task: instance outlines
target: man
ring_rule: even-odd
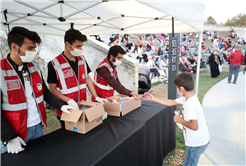
[[[155,58],[156,60],[155,56],[151,56],[153,57],[148,61],[146,65],[147,65],[147,66],[150,70],[150,72],[154,74],[154,78],[157,79],[160,77],[159,70],[159,69],[155,64]]]
[[[129,96],[132,96],[137,100],[141,99],[142,96],[125,88],[120,82],[118,78],[116,67],[120,65],[122,62],[123,55],[127,53],[124,50],[121,46],[112,46],[109,50],[107,58],[104,59],[98,66],[95,72],[94,77],[94,86],[97,93],[99,97],[106,98],[110,97],[114,95],[114,90],[121,94]],[[94,99],[96,98],[92,97],[92,101],[96,100]]]
[[[79,109],[77,103],[82,100],[86,101],[87,96],[86,93],[86,86],[87,86],[92,95],[96,98],[96,101],[102,103],[107,100],[98,97],[93,85],[93,83],[89,75],[88,75],[91,71],[86,61],[84,56],[82,54],[82,48],[83,44],[87,41],[87,37],[79,32],[78,30],[73,29],[69,29],[65,34],[64,40],[65,44],[65,50],[58,56],[48,63],[48,76],[47,80],[49,84],[49,88],[56,98],[63,102],[64,102],[78,109]],[[61,112],[56,109],[55,110],[58,119],[60,120]],[[60,121],[62,129],[66,127],[64,121]]]
[[[235,47],[235,52],[231,53],[227,58],[226,61],[230,60],[231,58],[229,70],[228,83],[231,83],[232,75],[234,71],[234,79],[233,84],[236,84],[237,79],[240,67],[244,60],[243,54],[239,51],[239,47]]]
[[[67,110],[74,107],[65,105],[57,100],[48,89],[42,77],[41,71],[38,65],[34,60],[36,59],[36,44],[40,44],[41,40],[37,33],[26,29],[22,27],[13,27],[8,35],[8,44],[12,52],[6,58],[1,60],[1,102],[2,106],[1,113],[1,144],[2,152],[17,153],[24,150],[21,145],[25,146],[27,142],[38,138],[43,135],[43,126],[47,126],[46,121],[46,112],[44,102],[45,101],[59,110],[68,113],[72,113]]]
[[[109,46],[111,47],[115,45],[119,45],[120,40],[120,36],[118,34],[114,36],[114,42],[111,42],[113,43]]]

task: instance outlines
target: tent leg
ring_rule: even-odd
[[[197,66],[196,81],[195,89],[195,93],[198,97],[198,91],[199,81],[200,67],[201,56],[202,42],[202,31],[199,35],[199,43],[198,48],[199,46],[198,55]]]
[[[172,36],[174,39],[174,17],[172,17]]]

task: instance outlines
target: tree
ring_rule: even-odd
[[[211,16],[210,16],[206,19],[208,20],[204,23],[209,24],[215,25],[216,23],[217,25],[217,23],[213,17]]]
[[[226,21],[225,25],[228,26],[235,26],[242,27],[246,27],[246,14],[243,14],[241,13],[237,15],[232,17],[230,20],[230,18]]]

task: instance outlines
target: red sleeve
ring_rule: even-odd
[[[242,65],[244,61],[244,57],[242,53],[241,56],[242,54],[241,59],[241,63]]]
[[[127,89],[122,85],[118,79],[118,76],[116,80],[113,76],[112,77],[110,72],[106,67],[102,67],[98,69],[97,70],[98,75],[106,81],[109,85],[109,86],[114,87],[112,88],[118,92],[118,93],[129,96],[132,96],[130,95],[131,91]]]

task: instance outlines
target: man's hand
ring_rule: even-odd
[[[23,139],[18,136],[18,137],[15,138],[9,141],[7,145],[8,151],[8,153],[17,154],[22,151],[24,151],[24,147],[23,149],[21,145],[22,145],[26,146],[25,141],[24,143]]]
[[[70,114],[72,113],[68,110],[70,109],[74,109],[75,110],[77,109],[69,105],[64,105],[61,107],[61,111],[66,113]]]
[[[145,100],[154,101],[156,100],[156,97],[155,97],[151,94],[146,93],[148,94],[144,95],[146,97]]]
[[[131,92],[131,94],[134,98],[136,100],[140,100],[143,96],[144,95],[140,95],[134,92]]]
[[[107,100],[103,98],[97,97],[96,96],[95,100],[100,103],[104,105],[104,102],[107,102]]]
[[[75,110],[79,110],[78,104],[72,99],[70,99],[67,103],[68,105],[73,107],[77,109]]]
[[[182,119],[179,115],[175,115],[174,118],[174,122],[176,123],[180,123]]]

